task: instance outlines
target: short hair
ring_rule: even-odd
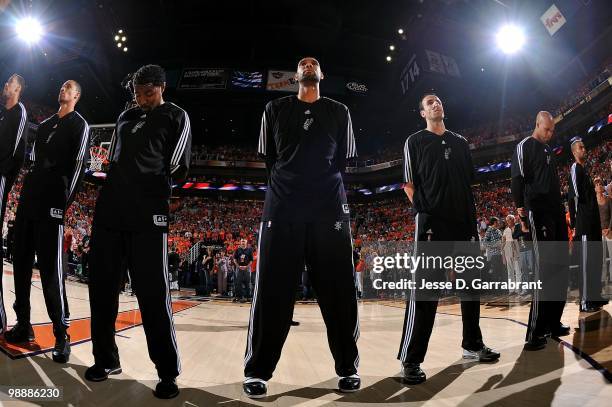
[[[424,107],[422,103],[423,99],[428,96],[436,96],[437,98],[437,94],[432,92],[425,92],[421,97],[419,101],[418,108],[419,106],[419,111],[425,110],[424,109]]]
[[[75,80],[71,80],[71,81],[76,89],[79,93],[80,94],[82,94],[82,87],[80,83]]]
[[[20,75],[15,73],[10,76],[9,81],[16,80],[19,85],[21,88],[20,94],[21,92],[22,94],[25,89],[25,79]]]
[[[494,217],[490,217],[489,221],[489,225],[490,223],[491,225],[500,220],[498,218],[493,216]]]
[[[158,65],[148,64],[150,65],[145,65],[139,68],[134,75],[133,80],[133,85],[144,85],[151,84],[155,86],[162,86],[166,81],[166,77],[164,69]]]

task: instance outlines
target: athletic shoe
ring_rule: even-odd
[[[21,343],[34,341],[35,337],[31,324],[27,323],[18,323],[4,334],[6,342],[11,343]]]
[[[243,390],[246,396],[253,399],[257,399],[266,397],[267,393],[267,384],[264,380],[256,378],[245,378],[243,385]]]
[[[71,352],[70,345],[70,336],[66,334],[60,338],[56,338],[55,346],[52,352],[52,358],[54,362],[59,363],[67,363]]]
[[[426,375],[424,371],[420,367],[420,363],[402,363],[402,382],[409,384],[418,384],[424,382],[426,379]]]
[[[524,350],[529,351],[535,351],[543,349],[546,347],[547,341],[545,337],[543,336],[536,336],[531,340],[526,342],[524,346]]]
[[[471,351],[463,348],[463,359],[474,359],[480,362],[491,362],[496,360],[500,358],[500,353],[490,348],[484,346],[479,350],[475,351]]]
[[[344,377],[340,377],[338,381],[338,390],[343,393],[350,393],[358,391],[360,388],[361,381],[359,375],[355,374],[350,376]]]
[[[161,399],[170,399],[176,397],[180,391],[178,387],[176,382],[176,378],[162,378],[156,386],[155,390],[153,392],[154,396]]]
[[[564,336],[568,335],[570,332],[570,327],[561,323],[559,323],[559,325],[555,328],[551,330],[551,336],[555,337]]]
[[[85,377],[88,381],[97,382],[103,381],[107,379],[109,375],[116,375],[122,373],[122,368],[119,366],[112,368],[103,368],[99,366],[94,364],[94,365],[88,368],[85,373]]]

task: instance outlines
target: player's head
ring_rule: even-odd
[[[545,111],[541,111],[537,113],[535,129],[533,133],[536,138],[545,143],[548,143],[552,138],[554,133],[555,125],[553,116],[549,112]]]
[[[571,150],[575,160],[578,162],[581,162],[585,160],[587,155],[587,152],[583,142],[580,138],[576,138],[572,141],[571,146]]]
[[[298,63],[297,67],[297,71],[295,75],[295,80],[304,85],[310,85],[318,83],[324,78],[320,65],[317,59],[313,57],[303,57]]]
[[[419,107],[420,115],[427,121],[444,121],[444,109],[442,103],[440,99],[436,94],[432,93],[425,93],[421,98],[419,102]]]
[[[77,81],[73,80],[68,80],[62,84],[59,92],[58,99],[59,104],[76,104],[80,99],[82,92],[81,85]]]
[[[240,240],[240,247],[244,249],[245,248],[247,247],[247,240],[243,238],[243,239]]]
[[[145,65],[138,69],[132,80],[133,84],[135,99],[138,106],[145,111],[149,111],[163,103],[162,95],[165,89],[166,83],[166,78],[164,69],[158,65]]]
[[[3,98],[10,98],[15,94],[18,100],[25,88],[25,81],[23,77],[17,74],[12,74],[8,79],[4,86],[2,94]]]

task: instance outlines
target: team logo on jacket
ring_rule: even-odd
[[[342,228],[342,223],[339,221],[335,222],[335,223],[334,227],[336,231],[340,231]]]
[[[342,209],[345,214],[349,214],[350,213],[349,206],[348,204],[342,204]]]
[[[50,216],[54,218],[61,219],[63,218],[63,210],[61,209],[55,208],[51,208],[50,211]]]
[[[141,121],[137,123],[132,130],[131,133],[134,134],[141,128],[143,127],[145,123],[144,121]]]
[[[304,130],[308,131],[310,126],[311,126],[314,121],[314,119],[313,118],[310,118],[306,119],[303,125]]]
[[[168,225],[167,220],[167,216],[163,215],[153,215],[153,223],[157,226],[165,227]]]
[[[445,148],[444,153],[444,157],[447,161],[449,159],[451,151],[451,150],[450,146],[449,148]]]
[[[311,112],[309,109],[305,111],[304,114],[306,115],[310,115],[311,113]]]

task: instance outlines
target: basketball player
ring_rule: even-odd
[[[602,250],[599,208],[595,192],[595,188],[590,176],[586,161],[587,153],[584,144],[580,138],[575,138],[571,144],[571,150],[575,160],[570,169],[568,180],[569,189],[568,198],[571,228],[575,230],[574,235],[574,246],[579,254],[579,272],[580,312],[594,312],[599,310],[602,304],[601,291],[601,272],[603,255]]]
[[[420,115],[426,120],[427,128],[409,136],[404,146],[404,190],[416,210],[415,243],[426,240],[438,241],[477,242],[478,238],[475,206],[471,186],[474,176],[474,169],[468,144],[465,138],[446,129],[444,122],[444,109],[441,101],[433,92],[423,95],[419,103]],[[424,359],[433,327],[438,301],[438,292],[428,293],[412,289],[407,304],[403,332],[398,358],[402,364],[403,381],[409,384],[417,384],[426,381],[426,375],[420,367]],[[480,302],[462,299],[461,304],[463,327],[463,358],[486,362],[497,360],[500,354],[484,345],[479,324]],[[415,281],[439,279],[444,270],[417,269],[412,277]],[[421,249],[415,244],[415,253],[421,253]]]
[[[359,359],[356,343],[359,333],[356,292],[353,279],[352,244],[349,222],[349,213],[342,177],[347,159],[357,156],[348,107],[328,98],[320,96],[319,83],[323,76],[319,63],[315,58],[307,57],[299,61],[295,78],[299,85],[298,95],[284,97],[268,102],[263,115],[258,152],[265,160],[269,178],[258,242],[257,273],[251,309],[246,351],[243,390],[248,397],[257,398],[266,397],[267,382],[272,376],[291,324],[296,290],[300,275],[307,264],[327,329],[328,340],[335,362],[339,391],[350,392],[360,389],[360,379],[356,372]]]
[[[13,184],[24,161],[25,147],[27,136],[27,114],[24,105],[19,101],[25,87],[25,81],[20,75],[14,74],[5,83],[2,94],[4,104],[4,108],[0,113],[0,233],[1,237],[7,200]],[[0,271],[0,333],[6,332],[7,326],[7,321],[3,298],[2,275]],[[3,251],[0,249],[0,266],[2,263]]]
[[[95,364],[86,370],[85,379],[92,381],[104,381],[111,374],[121,373],[118,350],[114,339],[119,295],[123,279],[122,264],[127,265],[140,308],[150,358],[155,364],[160,380],[154,392],[157,398],[172,398],[179,394],[176,378],[181,370],[174,325],[169,287],[167,242],[169,207],[172,183],[181,181],[188,173],[191,146],[190,122],[187,113],[175,104],[164,101],[165,75],[163,68],[157,65],[145,65],[134,74],[133,85],[137,106],[126,110],[119,116],[109,154],[110,165],[106,181],[100,192],[93,221],[90,258],[89,294],[90,298],[93,352]]]
[[[59,111],[39,125],[30,159],[33,163],[25,178],[21,192],[15,222],[14,265],[15,298],[14,308],[17,316],[17,324],[5,334],[7,342],[17,343],[34,340],[34,336],[30,321],[30,295],[33,261],[36,253],[45,301],[55,336],[55,346],[51,356],[57,363],[67,363],[70,353],[70,338],[66,331],[68,326],[68,305],[66,299],[63,254],[64,230],[64,216],[79,188],[85,169],[83,163],[87,158],[89,142],[89,127],[84,118],[74,109],[82,94],[79,83],[71,79],[62,85],[58,99],[60,106]]]
[[[529,224],[532,235],[534,254],[534,281],[541,281],[543,290],[534,290],[532,301],[524,349],[529,351],[543,349],[547,343],[545,335],[561,336],[569,334],[569,328],[560,322],[564,307],[568,278],[568,245],[568,235],[565,218],[565,211],[561,201],[559,182],[554,154],[548,143],[553,137],[555,125],[552,115],[548,112],[542,111],[537,114],[535,129],[531,136],[527,137],[517,144],[512,160],[512,192],[519,216]]]

